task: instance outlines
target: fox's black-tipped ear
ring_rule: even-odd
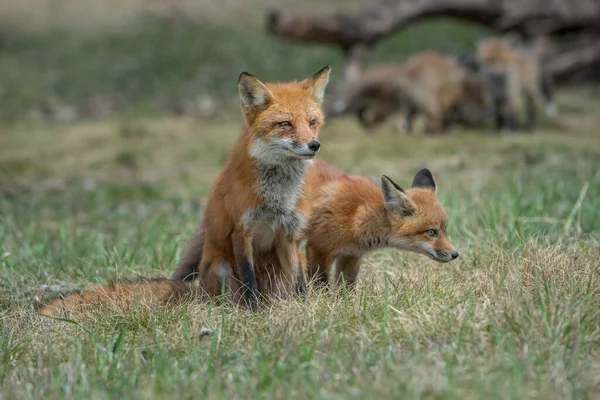
[[[436,184],[432,174],[428,169],[425,168],[418,171],[413,180],[412,187],[424,188],[432,190],[434,192],[436,192]]]
[[[415,208],[412,202],[405,193],[403,189],[394,182],[387,176],[383,175],[381,178],[381,189],[385,207],[389,210],[394,210],[404,216],[412,215],[415,211]]]
[[[270,91],[256,76],[246,72],[241,72],[238,83],[238,90],[242,106],[244,113],[247,113],[253,109],[259,109],[264,107],[269,104],[273,97],[272,93]]]
[[[321,103],[324,101],[325,93],[326,88],[329,80],[329,75],[331,70],[331,66],[326,66],[311,77],[306,79],[305,83],[311,88],[313,96],[317,102]]]

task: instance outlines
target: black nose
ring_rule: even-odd
[[[317,140],[312,140],[312,141],[308,143],[308,147],[310,150],[315,152],[319,150],[320,148],[320,142],[316,141]]]
[[[451,254],[453,260],[454,259],[458,258],[459,254],[457,251],[453,251]]]

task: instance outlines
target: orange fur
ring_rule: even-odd
[[[252,306],[256,303],[259,287],[254,264],[268,264],[282,270],[278,284],[288,289],[295,284],[301,292],[305,289],[298,247],[304,226],[310,215],[310,198],[315,176],[311,172],[311,159],[317,152],[308,148],[318,142],[319,129],[325,120],[321,106],[329,72],[328,67],[302,82],[279,83],[264,83],[249,74],[242,74],[239,87],[246,123],[239,139],[232,149],[222,172],[217,176],[209,196],[204,218],[197,232],[192,239],[174,275],[177,280],[192,276],[199,270],[202,288],[208,295],[215,296],[224,288],[236,302],[243,301]],[[283,140],[285,149],[276,148]]]
[[[38,308],[40,314],[68,317],[71,312],[80,312],[89,308],[104,305],[116,305],[126,302],[125,306],[130,306],[133,301],[143,305],[160,303],[167,305],[180,304],[188,299],[195,298],[199,294],[198,290],[188,283],[171,281],[163,278],[152,279],[141,278],[131,281],[118,281],[95,285],[84,291],[60,295]]]
[[[95,286],[81,293],[75,293],[55,299],[40,309],[44,313],[57,314],[65,310],[80,310],[99,302],[128,301],[139,295],[150,301],[170,302],[179,300],[185,295],[214,297],[224,293],[232,300],[254,307],[260,295],[285,295],[294,287],[300,291],[305,291],[304,272],[305,257],[299,252],[299,244],[310,216],[313,189],[325,176],[311,164],[318,151],[318,133],[324,121],[322,102],[330,68],[326,67],[311,77],[300,82],[278,83],[264,83],[250,74],[243,73],[238,84],[242,108],[246,121],[240,137],[231,150],[224,168],[214,181],[202,221],[192,238],[173,275],[173,280],[141,280],[134,282],[118,282]],[[200,274],[200,288],[178,281],[190,279]]]
[[[413,187],[404,191],[396,187],[390,179],[383,176],[381,187],[365,177],[349,175],[321,160],[315,159],[306,178],[306,195],[303,201],[311,210],[308,228],[301,232],[294,246],[302,239],[307,239],[307,259],[298,251],[299,264],[311,278],[323,283],[328,281],[334,261],[336,265],[336,280],[342,279],[351,284],[356,280],[362,255],[379,247],[392,247],[425,253],[419,244],[429,245],[436,253],[427,255],[441,262],[449,261],[449,256],[455,251],[446,233],[447,214],[435,196],[435,182],[417,178],[424,173],[419,171],[413,182]],[[102,304],[130,304],[136,301],[142,304],[179,304],[189,299],[202,299],[220,294],[218,270],[210,264],[200,287],[190,283],[161,279],[142,279],[97,285],[84,291],[57,297],[39,309],[43,314],[68,316],[70,312],[77,312]],[[254,263],[258,292],[266,298],[280,298],[289,292],[289,277],[281,266],[277,251],[259,251]],[[439,235],[434,238],[426,232],[431,229],[436,229]],[[190,242],[198,244],[197,237]],[[384,189],[388,196],[384,200]]]
[[[477,52],[482,71],[485,88],[485,96],[486,104],[491,114],[495,115],[497,128],[502,129],[533,128],[536,123],[537,112],[544,102],[542,94],[543,78],[537,52],[542,50],[522,50],[511,47],[505,40],[493,38],[486,38],[479,43]],[[552,107],[552,99],[548,96],[548,106]]]
[[[327,283],[331,274],[332,264],[336,263],[336,281],[342,278],[350,285],[354,282],[358,273],[361,259],[364,254],[377,248],[390,247],[421,253],[439,262],[448,262],[459,256],[446,233],[447,214],[435,195],[435,183],[430,173],[426,170],[421,170],[415,177],[412,188],[404,191],[384,176],[380,187],[366,177],[341,174],[321,186],[313,201],[313,212],[307,236],[307,271],[309,279],[315,279],[321,283]],[[430,234],[435,229],[435,238]]]
[[[412,119],[418,114],[423,114],[426,119],[426,129],[430,132],[439,132],[446,128],[444,124],[451,110],[465,102],[471,106],[481,104],[482,94],[479,78],[462,67],[459,63],[448,57],[434,51],[425,51],[412,56],[402,64],[392,64],[372,68],[366,71],[361,80],[351,91],[351,100],[347,111],[357,114],[364,127],[371,128],[381,123],[389,116],[396,116],[396,123],[407,125],[403,129],[411,129]],[[471,115],[469,119],[478,120],[478,115]],[[397,116],[401,111],[403,116]]]

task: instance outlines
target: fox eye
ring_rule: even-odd
[[[316,126],[317,122],[317,120],[315,119],[311,119],[309,122],[310,126]]]
[[[435,229],[431,229],[427,231],[427,234],[432,237],[437,237],[438,235],[437,231]]]
[[[278,125],[280,127],[290,127],[293,125],[288,121],[281,121],[283,122],[279,122]]]

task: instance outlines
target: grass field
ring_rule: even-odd
[[[388,128],[367,137],[352,120],[334,120],[322,130],[322,158],[347,170],[376,178],[384,172],[406,186],[417,169],[427,165],[437,178],[439,194],[450,215],[449,232],[462,256],[454,263],[439,265],[421,256],[390,251],[375,252],[365,261],[356,293],[338,295],[311,289],[307,299],[279,301],[254,313],[234,307],[195,303],[173,308],[151,306],[94,310],[75,316],[77,324],[52,320],[35,314],[34,304],[60,291],[120,277],[168,276],[200,216],[209,186],[239,132],[240,118],[201,120],[186,118],[119,118],[95,122],[43,125],[23,123],[4,128],[0,139],[0,398],[300,398],[458,398],[462,399],[597,398],[600,388],[600,149],[600,102],[584,90],[561,95],[561,123],[537,133],[499,136],[489,132],[455,132],[446,136],[406,136],[393,134]],[[199,335],[203,327],[213,330],[211,335]]]

